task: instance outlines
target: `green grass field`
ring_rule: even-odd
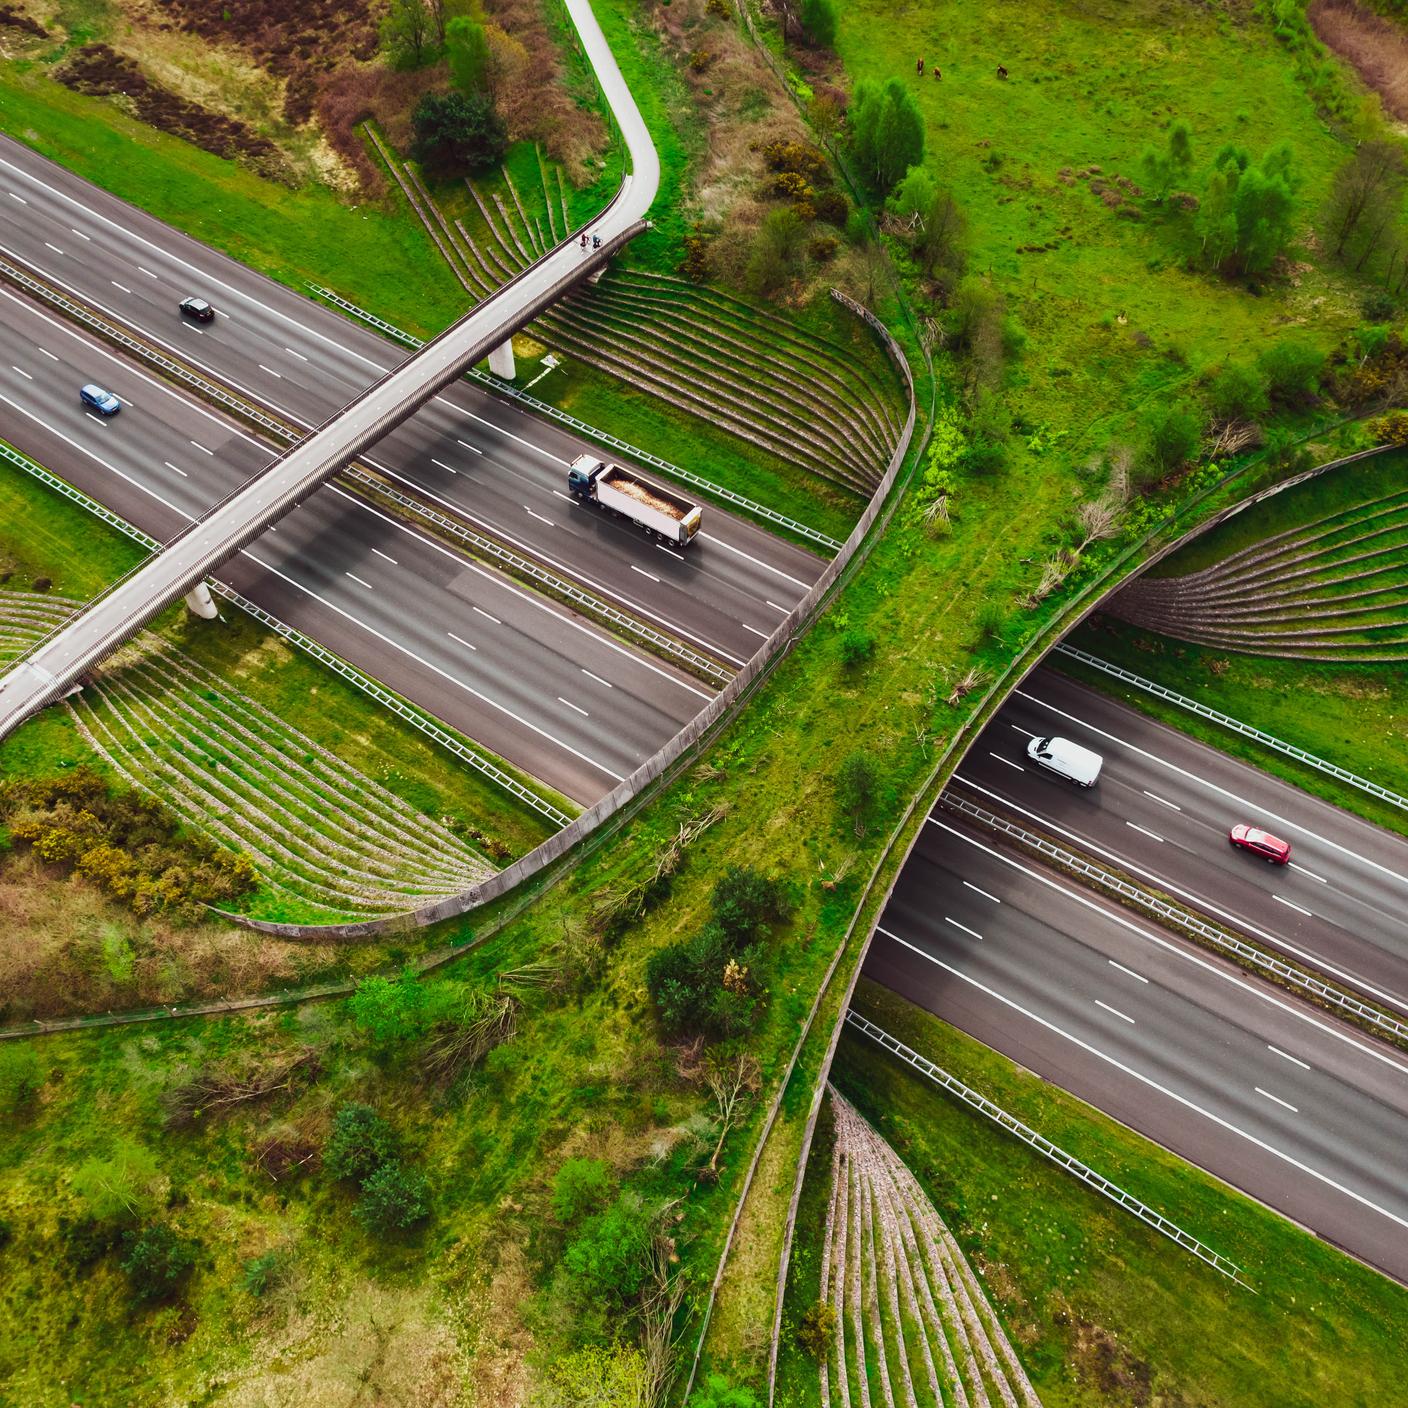
[[[1075,464],[1113,440],[1132,440],[1140,412],[1187,389],[1204,369],[1248,358],[1288,330],[1329,347],[1359,318],[1353,290],[1314,263],[1298,265],[1295,280],[1269,280],[1257,292],[1186,268],[1197,243],[1181,220],[1144,209],[1136,198],[1109,209],[1077,173],[1095,168],[1107,184],[1118,175],[1139,182],[1142,150],[1163,145],[1167,123],[1182,118],[1193,132],[1195,172],[1207,167],[1224,142],[1243,144],[1257,157],[1275,142],[1290,142],[1301,174],[1301,224],[1309,223],[1348,147],[1328,131],[1260,10],[1132,0],[1114,12],[1077,10],[1059,0],[1005,0],[895,8],[877,0],[842,6],[837,48],[853,80],[901,77],[914,85],[927,127],[927,168],[963,207],[971,232],[970,272],[1000,290],[1029,339],[1006,397],[1015,418],[1032,431],[1063,434],[1056,453]],[[1045,474],[1047,460],[1018,449],[1017,473]],[[941,84],[913,74],[916,54],[943,68]],[[1005,83],[995,76],[999,63],[1010,71]]]
[[[1408,1331],[1408,1292],[880,987],[863,981],[856,1004],[867,1016],[1236,1262],[1257,1292],[1242,1290],[955,1101],[855,1032],[844,1035],[832,1079],[910,1166],[984,1280],[1044,1404],[1069,1408],[1114,1404],[1197,1404],[1205,1408],[1347,1408],[1394,1400]],[[787,1363],[788,1405],[816,1402],[816,1369],[793,1348]],[[816,1250],[819,1204],[808,1201],[806,1256],[794,1282],[793,1317],[805,1308]]]

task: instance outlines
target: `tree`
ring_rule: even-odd
[[[1147,148],[1141,159],[1141,168],[1145,185],[1156,201],[1162,201],[1174,185],[1184,179],[1191,167],[1193,155],[1191,133],[1186,123],[1177,119],[1169,128],[1165,149],[1161,152]]]
[[[888,203],[890,210],[902,218],[908,219],[917,215],[922,219],[931,206],[937,193],[933,179],[923,166],[912,166],[890,196]]]
[[[709,1176],[717,1176],[719,1159],[729,1132],[745,1112],[757,1091],[761,1073],[756,1059],[748,1051],[735,1052],[731,1057],[711,1059],[706,1070],[706,1084],[714,1101],[714,1115],[719,1134],[707,1168]]]
[[[804,36],[812,46],[833,50],[837,25],[837,18],[834,0],[801,0],[800,23]]]
[[[362,1191],[355,1212],[369,1232],[382,1235],[403,1231],[426,1219],[430,1212],[430,1193],[427,1179],[417,1170],[393,1161],[381,1165],[362,1181]]]
[[[506,151],[508,142],[505,124],[485,96],[451,93],[425,93],[414,111],[412,121],[415,137],[413,153],[418,161],[447,172],[482,171],[498,164]]]
[[[1252,164],[1246,150],[1228,144],[1217,155],[1198,215],[1197,228],[1202,240],[1205,260],[1212,266],[1230,274],[1265,273],[1286,248],[1293,234],[1296,207],[1295,192],[1299,183],[1291,150],[1283,143],[1267,152],[1260,164]]]
[[[603,1160],[574,1156],[564,1161],[553,1180],[551,1197],[554,1215],[564,1224],[573,1224],[586,1214],[599,1212],[610,1203],[616,1192],[616,1179],[609,1166]]]
[[[627,1305],[636,1299],[645,1285],[649,1270],[649,1254],[654,1233],[653,1222],[645,1213],[639,1197],[628,1192],[621,1194],[611,1208],[586,1220],[578,1234],[564,1249],[562,1262],[573,1282],[573,1289],[578,1299]]]
[[[841,636],[839,643],[839,654],[843,668],[849,671],[857,670],[872,659],[875,651],[875,638],[871,633],[860,628],[853,627],[845,631]]]
[[[966,258],[966,220],[953,197],[946,191],[939,190],[935,193],[924,214],[923,227],[916,244],[916,250],[927,273],[932,274],[940,268],[950,271],[955,278],[962,273]]]
[[[466,97],[486,93],[489,86],[490,49],[485,27],[467,16],[459,16],[449,20],[445,27],[444,41],[447,60],[456,89]]]
[[[323,1150],[323,1167],[335,1179],[360,1183],[396,1157],[396,1140],[391,1127],[375,1110],[364,1104],[349,1102],[342,1105],[335,1115],[332,1128]]]
[[[422,67],[432,56],[431,40],[434,22],[426,0],[391,0],[391,4],[381,24],[381,43],[393,68],[414,69]]]
[[[153,1302],[168,1299],[177,1293],[194,1267],[196,1243],[180,1235],[167,1224],[160,1223],[145,1228],[129,1240],[120,1264],[128,1276],[135,1295],[140,1301]]]
[[[879,195],[885,196],[910,168],[923,162],[924,150],[924,126],[915,98],[897,79],[891,79],[883,87],[867,79],[857,85],[848,114],[853,151],[866,178]]]
[[[1408,163],[1400,143],[1384,140],[1363,141],[1336,172],[1325,214],[1325,238],[1334,258],[1347,260],[1357,272],[1372,257],[1402,212],[1405,187],[1408,182]]]
[[[803,244],[806,234],[805,223],[791,206],[768,211],[758,232],[745,272],[745,282],[750,291],[757,295],[771,295],[800,272]]]
[[[1221,421],[1256,418],[1268,410],[1267,379],[1249,364],[1227,363],[1218,372],[1208,387],[1208,401],[1214,416]]]
[[[844,761],[835,779],[835,795],[839,811],[851,820],[857,837],[864,835],[879,798],[879,779],[874,765],[864,753],[854,752]]]

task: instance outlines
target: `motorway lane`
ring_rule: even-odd
[[[1399,1279],[1408,1281],[1408,1055],[1383,1047],[1074,887],[1069,881],[1001,850],[968,825],[940,816],[926,825],[873,938],[865,973],[1022,1064]],[[1215,1228],[1192,1230],[1216,1245]]]
[[[456,383],[362,457],[583,583],[737,665],[748,659],[821,571],[822,560],[712,505],[706,509],[704,529],[683,556],[646,540],[639,530],[575,504],[565,495],[566,464],[589,445],[467,384]],[[126,205],[5,137],[0,140],[0,251],[98,306],[159,344],[309,429],[320,424],[407,355],[404,350]],[[202,328],[181,317],[175,306],[188,293],[209,298],[221,315]]]
[[[530,774],[586,804],[603,794],[673,735],[711,696],[696,683],[604,636],[568,614],[333,486],[326,486],[225,566],[219,575],[267,610],[303,630]],[[164,541],[272,460],[273,452],[235,426],[10,291],[0,288],[0,435],[152,535]],[[98,380],[127,402],[120,414],[105,420],[85,410],[76,397],[79,384]]]
[[[999,802],[1033,821],[1208,913],[1306,959],[1380,1001],[1408,1011],[1408,842],[1044,668],[1033,673],[983,732],[955,774],[983,803]],[[1024,758],[1027,741],[1034,735],[1061,735],[1103,754],[1106,761],[1097,786],[1088,792],[1037,770]],[[1290,867],[1275,866],[1231,847],[1226,832],[1240,820],[1264,826],[1294,847]]]

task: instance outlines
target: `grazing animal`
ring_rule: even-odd
[[[925,66],[924,59],[919,57],[916,64],[916,71],[919,75],[923,74]]]
[[[996,76],[1000,79],[1005,81],[1008,77],[1008,71],[1006,67],[1002,65],[997,65]]]
[[[942,76],[940,69],[936,64],[933,69],[933,75],[936,81],[941,81]]]

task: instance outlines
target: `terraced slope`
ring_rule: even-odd
[[[898,389],[878,353],[875,366],[773,314],[726,294],[671,277],[616,269],[595,285],[580,286],[527,329],[538,341],[728,431],[740,439],[866,497],[875,489],[897,441],[901,417]],[[467,294],[476,300],[487,296],[549,248],[549,240],[570,232],[565,203],[544,170],[540,189],[521,190],[503,170],[504,195],[466,180],[470,201],[464,216],[448,217],[415,172],[368,126],[368,136]]]
[[[397,912],[438,896],[459,892],[494,874],[494,866],[448,830],[212,674],[155,635],[146,632],[120,653],[84,691],[66,703],[83,737],[118,775],[162,800],[181,820],[250,855],[280,911],[329,920]],[[0,659],[11,657],[66,619],[82,603],[54,595],[0,591]]]
[[[835,1115],[832,1191],[826,1220],[821,1277],[821,1298],[835,1312],[835,1344],[819,1369],[822,1408],[882,1405],[886,1408],[957,1405],[967,1408],[1040,1408],[1040,1402],[980,1284],[948,1230],[906,1166],[891,1148],[834,1088],[827,1087]]]
[[[1106,605],[1111,615],[1189,642],[1256,655],[1361,663],[1408,660],[1408,488],[1354,503],[1253,544],[1200,571],[1174,577],[1135,579]]]

